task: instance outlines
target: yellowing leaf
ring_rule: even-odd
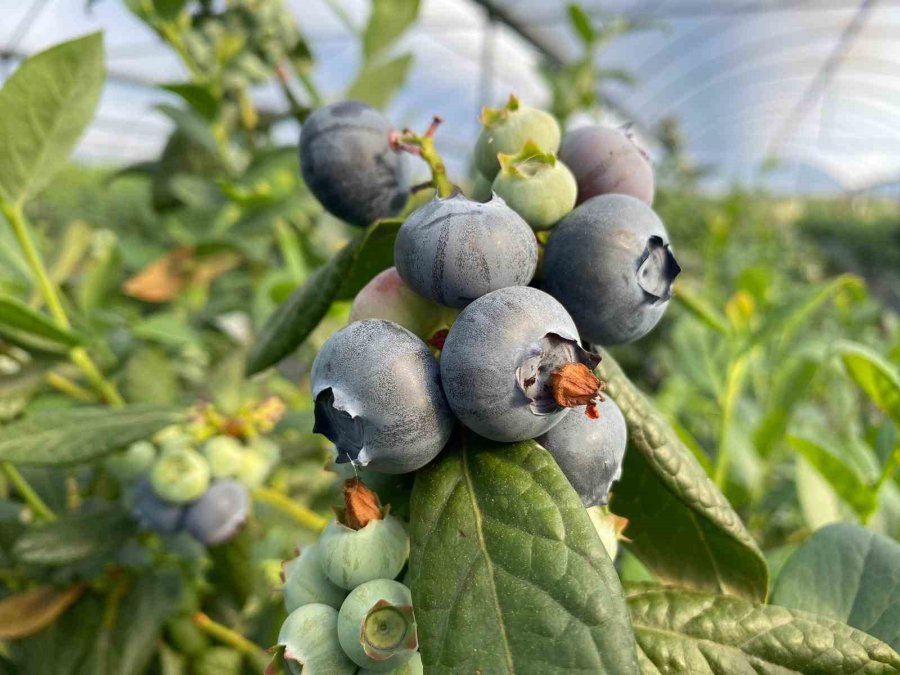
[[[53,622],[81,597],[87,586],[82,583],[66,589],[58,589],[47,586],[33,589],[15,594],[0,601],[0,639],[11,640],[23,638],[38,632]]]

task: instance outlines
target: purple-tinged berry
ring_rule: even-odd
[[[595,196],[609,194],[624,194],[637,198],[649,205],[653,203],[655,184],[653,170],[646,152],[635,143],[630,131],[598,126],[588,126],[564,134],[559,152],[559,158],[567,165],[574,175],[578,186],[578,205]]]
[[[183,505],[166,502],[159,497],[148,479],[144,479],[136,486],[132,500],[132,513],[141,528],[163,534],[171,534],[178,531],[182,528],[186,509]]]
[[[211,485],[198,500],[187,506],[185,525],[188,532],[196,539],[207,545],[216,545],[224,543],[236,535],[247,519],[251,503],[249,491],[242,483],[234,480],[219,480]]]

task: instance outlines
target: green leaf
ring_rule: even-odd
[[[723,315],[710,305],[700,296],[679,285],[676,289],[674,296],[676,301],[691,314],[713,330],[723,335],[729,335],[731,332],[731,328],[727,320]]]
[[[419,10],[419,0],[373,0],[371,13],[363,37],[363,51],[366,62],[370,62],[377,56],[393,44],[407,29],[416,20]]]
[[[188,0],[153,0],[154,10],[159,17],[165,20],[174,20],[184,10]]]
[[[794,409],[806,395],[809,387],[819,369],[819,359],[807,356],[782,360],[773,374],[772,386],[764,401],[765,411],[753,434],[753,440],[759,454],[763,457],[769,457],[777,442],[783,439]]]
[[[405,81],[413,59],[412,55],[407,53],[401,55],[386,62],[375,65],[368,65],[363,68],[346,93],[345,98],[366,102],[377,108],[382,108],[386,106]]]
[[[273,365],[288,355],[301,344],[322,320],[334,300],[352,298],[373,276],[392,264],[393,243],[400,225],[397,219],[386,219],[375,222],[362,233],[348,243],[327,263],[315,271],[274,313],[263,327],[248,357],[246,372],[251,375]]]
[[[878,505],[877,494],[865,481],[855,468],[841,460],[836,453],[817,442],[790,434],[786,439],[789,445],[805,459],[829,484],[838,496],[854,509],[859,516],[865,520],[876,510]]]
[[[580,5],[573,3],[568,5],[567,10],[571,24],[582,41],[587,46],[591,46],[596,40],[597,36],[592,25],[590,17]]]
[[[766,597],[768,572],[764,556],[740,519],[692,454],[648,399],[629,381],[613,358],[604,350],[598,373],[608,384],[610,394],[625,415],[630,440],[621,480],[614,488],[612,508],[615,513],[629,519],[628,537],[633,541],[629,549],[661,580],[703,590],[761,600]]]
[[[160,85],[161,88],[174,94],[182,98],[191,108],[195,112],[208,121],[212,121],[218,113],[219,109],[219,101],[211,92],[209,87],[201,84],[191,83],[175,83]]]
[[[886,537],[849,523],[835,523],[819,530],[803,543],[785,564],[775,584],[772,603],[821,615],[857,628],[889,644],[896,650],[900,649],[900,544]]]
[[[839,673],[871,674],[894,673],[900,666],[900,655],[885,643],[842,623],[808,613],[776,606],[755,604],[739,598],[714,595],[672,588],[637,588],[626,593],[643,673],[690,673],[694,675],[728,673],[749,673],[823,675]]]
[[[81,342],[79,337],[69,330],[59,326],[49,317],[12,297],[0,296],[0,335],[11,342],[24,348],[53,353],[64,353]]]
[[[44,524],[30,526],[19,538],[13,546],[13,555],[20,563],[47,566],[62,566],[92,558],[102,558],[116,551],[134,531],[134,521],[123,511],[115,506],[95,510],[88,510],[63,515],[57,520]]]
[[[178,130],[189,140],[214,155],[217,151],[217,144],[212,129],[205,120],[192,110],[180,108],[166,104],[157,104],[156,109],[168,116],[175,124]]]
[[[159,404],[173,404],[178,396],[178,378],[170,359],[163,351],[151,347],[138,350],[130,357],[126,366],[125,377],[125,391],[127,400],[136,403]]]
[[[841,341],[836,348],[851,378],[867,395],[875,405],[891,418],[895,424],[900,425],[900,376],[896,367],[870,348],[857,343]]]
[[[158,648],[164,622],[178,607],[182,589],[181,579],[175,571],[167,569],[142,576],[135,580],[122,600],[114,617],[115,623],[111,626],[106,620],[96,631],[95,645],[91,658],[86,665],[84,672],[112,675],[129,675],[146,672]]]
[[[120,408],[111,408],[102,406],[42,411],[5,427],[0,440],[0,460],[26,465],[64,465],[81,463],[94,459],[138,440],[145,439],[164,427],[184,420],[186,414],[183,410],[165,407],[134,405]]]
[[[337,295],[336,300],[352,300],[363,287],[378,274],[394,264],[394,246],[397,235],[402,224],[402,219],[384,219],[379,221],[367,233],[356,256],[354,263],[343,280]]]
[[[53,179],[93,116],[104,82],[104,60],[101,34],[95,33],[86,37],[63,43],[25,60],[0,91],[0,199],[12,204],[26,201],[44,188]]]
[[[6,640],[23,638],[38,632],[52,623],[80,598],[87,586],[78,584],[65,589],[58,589],[51,586],[44,586],[13,594],[0,601],[0,639]]]
[[[493,443],[461,429],[438,460],[417,473],[411,501],[411,537],[410,576],[423,662],[428,673],[588,673],[632,673],[637,671],[633,639],[618,578],[585,509],[549,453],[532,441],[513,444]]]

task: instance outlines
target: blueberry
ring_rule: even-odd
[[[628,131],[598,126],[578,128],[564,135],[558,157],[570,168],[578,184],[578,205],[595,196],[606,194],[627,194],[652,206],[655,187],[652,167],[645,152],[636,145]]]
[[[121,482],[130,482],[145,474],[156,459],[157,453],[156,447],[149,441],[144,440],[133,443],[124,450],[115,453],[107,457],[104,462],[104,467]]]
[[[449,332],[441,357],[442,382],[451,408],[463,423],[478,434],[497,441],[512,442],[533,438],[547,431],[562,419],[568,408],[592,403],[601,385],[591,372],[600,358],[579,347],[579,335],[574,323],[561,304],[542,291],[529,287],[509,287],[483,296],[464,309]]]
[[[656,325],[664,313],[672,294],[672,283],[681,270],[670,249],[668,236],[664,225],[650,207],[636,198],[623,195],[604,195],[590,200],[579,206],[556,226],[547,242],[543,264],[544,289],[562,303],[574,319],[582,338],[592,344],[613,345],[634,341],[646,334]]]
[[[363,528],[355,530],[335,520],[330,522],[320,537],[319,544],[321,550],[322,568],[327,577],[337,586],[350,590],[366,582],[380,578],[394,578],[399,574],[409,555],[410,540],[403,525],[395,516],[387,514],[383,519],[369,521]]]
[[[489,201],[492,197],[492,180],[484,177],[479,171],[475,170],[468,193],[472,200],[482,203]]]
[[[246,487],[240,482],[233,480],[221,480],[212,484],[198,500],[187,506],[185,526],[192,536],[206,545],[218,545],[231,539],[240,529],[246,520],[250,507],[250,496]]]
[[[501,169],[493,183],[493,191],[505,200],[508,205],[526,220],[534,230],[549,229],[574,208],[577,190],[575,180],[570,170],[551,153],[545,152],[529,141],[519,154],[513,155],[500,154]]]
[[[301,169],[305,183],[325,209],[337,217],[353,225],[366,226],[378,219],[395,215],[404,208],[409,192],[408,168],[406,155],[392,149],[389,140],[390,124],[378,111],[366,104],[354,101],[344,101],[320,108],[308,117],[303,125],[300,142]]]
[[[598,419],[590,419],[584,415],[573,414],[565,416],[561,421],[537,439],[552,455],[586,507],[607,504],[610,485],[620,477],[627,440],[625,420],[618,406],[607,396],[598,403]]]
[[[174,503],[183,503],[196,500],[206,491],[210,480],[210,466],[206,459],[197,451],[182,447],[173,447],[163,451],[152,467],[150,474],[150,481],[158,496],[166,501]]]
[[[356,672],[356,666],[345,654],[338,639],[338,611],[326,604],[307,604],[291,612],[280,629],[277,645],[284,648],[284,659],[292,675],[352,675]]]
[[[304,547],[298,557],[284,563],[282,570],[284,580],[283,593],[285,608],[289,613],[306,604],[317,603],[327,604],[338,610],[347,594],[346,590],[336,585],[325,575],[322,564],[322,552],[319,543]]]
[[[425,341],[430,340],[438,331],[449,327],[457,314],[456,310],[443,306],[415,292],[402,280],[395,267],[391,267],[374,277],[356,296],[352,304],[349,318],[350,322],[368,319],[384,319],[400,325]]]
[[[380,671],[367,668],[363,668],[358,671],[356,675],[372,675],[379,672],[384,672],[390,675],[423,675],[424,671],[423,663],[421,658],[421,654],[417,652],[413,655],[411,659],[399,667],[388,671]]]
[[[185,512],[185,507],[179,504],[174,504],[161,500],[149,480],[144,479],[136,486],[132,503],[132,513],[141,528],[164,534],[170,534],[180,530],[183,524]]]
[[[201,449],[209,464],[212,478],[219,478],[232,477],[238,474],[241,464],[241,459],[244,448],[243,444],[232,436],[215,436],[207,441]]]
[[[483,128],[475,146],[475,163],[480,173],[488,179],[493,180],[499,169],[498,153],[511,154],[518,153],[528,140],[532,141],[543,150],[549,152],[556,152],[560,144],[560,128],[554,117],[548,113],[523,104],[514,96],[510,96],[506,105],[500,109],[483,108],[481,119]]]
[[[351,462],[384,473],[407,473],[422,467],[437,455],[447,442],[453,427],[453,416],[441,390],[438,364],[425,343],[401,326],[385,320],[366,320],[350,324],[330,337],[320,350],[313,363],[311,377],[315,409],[315,432],[323,434],[336,445],[338,463]]]
[[[460,308],[491,291],[510,286],[525,285],[531,281],[537,266],[538,250],[536,238],[526,222],[496,196],[484,204],[470,200],[458,192],[446,199],[437,198],[410,214],[399,231],[394,250],[395,264],[401,277],[415,291],[444,305]]]
[[[348,595],[339,611],[337,628],[339,641],[345,653],[359,666],[377,672],[386,672],[396,669],[413,658],[418,645],[416,624],[413,612],[410,590],[401,583],[387,579],[377,579],[359,586]]]

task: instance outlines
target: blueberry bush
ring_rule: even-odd
[[[326,101],[312,78],[315,61],[299,27],[279,0],[126,0],[125,5],[181,59],[187,80],[160,85],[173,130],[157,160],[115,171],[74,169],[67,158],[93,116],[104,82],[103,37],[96,33],[24,59],[0,93],[0,672],[80,674],[649,673],[900,673],[900,443],[900,335],[890,249],[874,264],[862,264],[898,215],[889,206],[794,202],[738,190],[716,198],[695,190],[701,170],[684,159],[674,122],[660,130],[664,154],[655,167],[628,131],[595,124],[572,130],[567,123],[606,104],[586,81],[627,75],[596,70],[595,49],[628,26],[616,24],[599,34],[577,6],[568,13],[586,54],[562,70],[549,67],[550,111],[511,96],[481,115],[470,180],[450,174],[440,154],[439,116],[413,132],[381,112],[406,79],[413,57],[395,44],[419,15],[418,0],[375,0],[361,35],[360,70],[344,92]],[[261,109],[253,98],[258,85],[273,85],[283,94],[285,113]],[[284,144],[279,129],[300,122],[299,142]]]

